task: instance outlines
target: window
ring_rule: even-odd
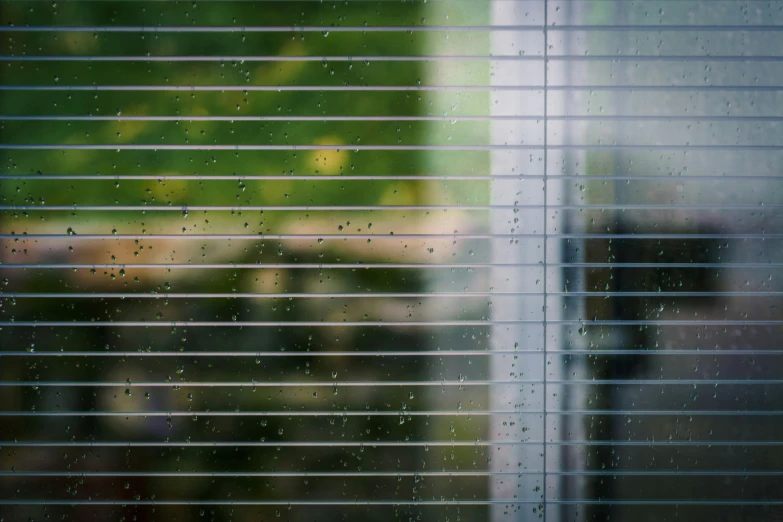
[[[1,0],[4,74],[0,78],[0,273],[0,520],[417,520],[426,521],[771,520],[781,517],[781,308],[783,100],[783,6],[775,1],[333,0],[282,1]]]

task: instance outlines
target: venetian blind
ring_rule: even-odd
[[[781,316],[783,99],[783,3],[776,1],[333,0],[315,1],[0,0],[3,25],[0,88],[0,273],[0,520],[157,520],[424,521],[771,520],[783,517]]]

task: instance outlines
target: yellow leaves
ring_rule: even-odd
[[[338,150],[332,149],[325,149],[323,150],[316,150],[311,152],[308,164],[315,174],[332,175],[339,174],[341,170],[348,163],[350,151],[343,149]],[[339,144],[339,137],[333,136],[325,136],[314,141],[314,145],[335,145]]]
[[[169,178],[164,181],[155,182],[154,184],[151,183],[148,187],[150,191],[148,195],[153,197],[158,201],[167,201],[178,196],[181,198],[188,193],[189,189],[193,187],[193,183],[186,180],[178,180]]]
[[[417,203],[417,195],[410,183],[399,183],[390,186],[383,194],[380,199],[377,205],[386,206],[413,205]]]
[[[192,106],[188,108],[187,114],[182,117],[183,121],[187,121],[188,117],[210,116],[210,112],[207,108],[202,105],[193,104]]]
[[[86,32],[70,32],[59,40],[69,52],[75,54],[88,54],[93,51],[97,46],[98,42],[95,38],[92,33]]]
[[[104,143],[130,143],[136,137],[147,129],[149,125],[150,121],[133,120],[135,121],[121,121],[113,122],[104,129]]]
[[[289,84],[302,70],[306,66],[307,62],[301,61],[291,61],[287,62],[272,62],[258,66],[255,71],[255,77],[261,79],[262,83],[268,85],[282,85]],[[290,40],[281,48],[277,54],[279,56],[300,56],[305,54],[305,46],[303,42],[299,40]]]

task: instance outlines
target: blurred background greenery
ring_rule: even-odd
[[[0,369],[2,380],[119,383],[112,386],[19,386],[0,389],[2,411],[43,412],[163,412],[161,416],[35,416],[3,418],[0,440],[38,442],[44,446],[3,448],[3,470],[68,472],[59,477],[0,478],[6,499],[129,500],[142,506],[1,506],[2,517],[138,520],[345,520],[427,520],[432,508],[360,506],[362,500],[396,501],[487,498],[485,477],[419,477],[414,471],[487,469],[482,447],[471,445],[483,435],[485,416],[442,419],[421,414],[429,409],[421,386],[384,386],[382,381],[438,380],[439,359],[414,353],[434,349],[428,327],[375,325],[382,322],[480,319],[475,306],[451,313],[439,300],[375,295],[423,292],[436,269],[419,266],[468,257],[463,245],[434,235],[481,230],[487,217],[480,211],[417,210],[415,206],[487,205],[488,183],[468,180],[451,182],[419,179],[420,175],[474,175],[488,172],[488,152],[411,150],[411,146],[486,144],[487,122],[449,120],[448,116],[487,114],[487,92],[421,89],[445,77],[456,85],[486,85],[488,65],[411,60],[387,61],[383,57],[489,53],[485,33],[328,31],[329,27],[486,24],[486,4],[463,2],[444,13],[423,3],[344,2],[102,2],[2,2],[3,23],[19,26],[323,26],[325,30],[163,32],[41,31],[3,33],[8,56],[227,56],[203,61],[9,61],[4,64],[3,86],[49,86],[56,90],[5,90],[0,97],[2,155],[3,197],[2,232],[18,238],[2,240],[5,293],[46,293],[50,297],[4,299],[2,321],[99,321],[101,326],[3,327],[4,351],[80,353],[62,357],[6,356]],[[144,501],[181,499],[272,502],[253,506],[144,506]],[[483,338],[485,327],[446,327],[444,339]],[[455,404],[486,396],[454,387],[442,388]],[[438,508],[477,520],[484,518],[482,506]],[[108,322],[160,321],[164,327],[117,327]],[[269,150],[207,150],[214,145],[269,146]],[[219,326],[170,326],[171,321],[217,321]],[[326,500],[359,501],[356,506],[319,506]],[[120,472],[110,477],[80,477],[83,471]],[[273,505],[289,500],[314,503],[310,506]],[[274,57],[316,57],[308,61],[284,61]],[[362,387],[340,386],[342,380],[368,383]],[[261,322],[270,326],[237,326],[233,322]],[[170,472],[170,476],[143,476],[144,471]],[[345,320],[374,326],[339,326]],[[426,440],[461,442],[428,446]],[[42,150],[23,147],[32,144],[52,145]],[[383,356],[395,350],[415,355]],[[193,387],[192,382],[224,384]]]

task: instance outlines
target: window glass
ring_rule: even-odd
[[[343,0],[303,1],[2,0],[0,110],[0,520],[419,520],[424,521],[773,520],[781,514],[781,332],[783,58],[783,8],[768,1]]]

